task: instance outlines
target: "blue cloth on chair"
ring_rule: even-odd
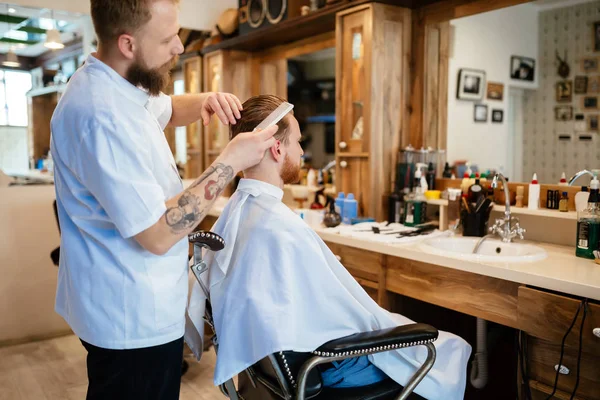
[[[344,388],[365,386],[385,380],[388,376],[369,361],[367,356],[353,358],[332,362],[333,366],[320,374],[325,387],[340,388]]]

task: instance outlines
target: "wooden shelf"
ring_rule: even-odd
[[[541,217],[556,218],[570,220],[577,220],[577,211],[561,212],[557,210],[541,209],[535,210],[531,210],[525,207],[523,208],[519,208],[512,206],[510,207],[511,214],[536,216]],[[502,205],[494,205],[493,211],[504,213],[506,207]]]
[[[437,199],[433,200],[427,200],[427,204],[432,205],[444,206],[448,206],[448,200],[440,199]]]
[[[256,30],[247,34],[228,39],[216,44],[205,47],[201,52],[204,55],[215,51],[228,49],[254,52],[264,50],[275,46],[293,42],[310,37],[334,31],[336,18],[337,13],[351,7],[373,2],[372,0],[355,0],[353,1],[343,1],[333,5],[326,6],[319,10],[304,16],[297,17],[286,20],[276,25]],[[414,0],[381,0],[375,2],[390,4],[412,8],[414,5]]]
[[[368,158],[370,154],[369,152],[352,152],[344,153],[340,152],[337,156],[339,158]]]
[[[541,217],[554,218],[564,219],[569,220],[577,220],[577,211],[561,212],[557,210],[541,209],[535,210],[531,210],[525,207],[523,208],[518,208],[512,205],[510,209],[512,215],[525,215]],[[448,206],[448,200],[441,199],[439,200],[428,200],[427,203],[431,205],[443,206],[444,207]],[[504,213],[505,209],[505,205],[494,205],[493,210],[497,212]]]

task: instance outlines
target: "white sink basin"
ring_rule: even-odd
[[[506,262],[510,263],[523,262],[533,262],[542,260],[546,258],[547,254],[545,250],[537,246],[518,242],[510,243],[504,243],[500,240],[494,239],[486,239],[480,247],[477,254],[473,254],[473,249],[480,238],[462,237],[441,237],[423,241],[420,246],[423,251],[443,256],[458,258],[471,261],[486,262]]]

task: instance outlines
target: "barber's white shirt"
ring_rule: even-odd
[[[112,69],[91,55],[71,79],[52,117],[51,153],[55,163],[55,186],[61,232],[61,248],[56,309],[81,339],[99,347],[117,349],[148,347],[167,343],[183,336],[188,285],[187,274],[188,239],[182,239],[164,256],[156,256],[142,248],[133,237],[156,223],[166,210],[165,201],[181,192],[183,187],[163,131],[173,113],[170,96],[150,97],[146,92],[132,85]]]

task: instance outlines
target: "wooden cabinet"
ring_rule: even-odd
[[[528,287],[520,287],[518,295],[518,322],[520,329],[527,333],[527,367],[533,398],[546,398],[553,390],[556,374],[556,368],[559,364],[562,340],[573,323],[571,331],[566,337],[561,366],[566,368],[559,376],[555,399],[570,398],[576,384],[578,359],[580,359],[580,377],[575,399],[600,399],[600,365],[598,361],[600,354],[600,338],[593,334],[594,328],[600,328],[600,305],[588,303],[585,321],[582,329],[583,307],[576,313],[581,304],[581,300]],[[579,354],[579,339],[581,335],[583,346]]]
[[[62,94],[63,87],[50,87],[35,91],[40,94],[30,94],[27,99],[28,103],[28,135],[29,157],[33,157],[35,161],[47,155],[50,149],[51,128],[50,123],[53,113]]]
[[[530,335],[555,343],[560,343],[572,323],[581,300],[526,287],[520,287],[519,291],[518,310],[518,320],[520,328]],[[586,352],[594,354],[600,358],[600,338],[593,334],[593,330],[600,327],[600,306],[592,303],[588,307],[582,337]],[[566,345],[575,348],[579,345],[580,328],[583,316],[583,310],[581,310],[566,341]]]
[[[557,367],[559,363],[561,351],[561,342],[551,342],[529,336],[528,341],[528,355],[527,353],[529,378],[534,381],[534,385],[538,390],[545,392],[554,387]],[[585,351],[581,353],[579,378],[579,382],[575,399],[587,399],[592,400],[600,398],[600,364],[597,357]],[[564,367],[557,383],[557,389],[562,392],[570,394],[573,392],[577,379],[578,349],[570,347],[565,347],[561,365]],[[549,390],[548,396],[553,391]]]
[[[357,281],[370,296],[384,308],[387,304],[387,298],[385,295],[385,255],[378,253],[363,250],[330,242],[326,242],[326,244],[340,262]]]
[[[359,214],[380,220],[385,218],[384,200],[391,191],[398,150],[408,129],[408,106],[409,67],[411,38],[411,10],[375,3],[371,3],[346,10],[336,15],[336,158],[339,168],[336,168],[336,188],[341,191],[354,194],[359,203]]]
[[[253,67],[256,78],[253,81],[252,95],[270,94],[279,96],[283,98],[287,98],[287,59],[281,55],[281,57],[257,59]]]
[[[251,94],[251,57],[249,53],[227,50],[225,51],[218,51],[207,54],[204,58],[204,90],[208,92],[225,92],[235,94],[243,103]],[[218,156],[229,141],[229,125],[223,125],[218,118],[212,118],[210,124],[205,128],[204,141],[204,161],[205,167],[210,166]]]

